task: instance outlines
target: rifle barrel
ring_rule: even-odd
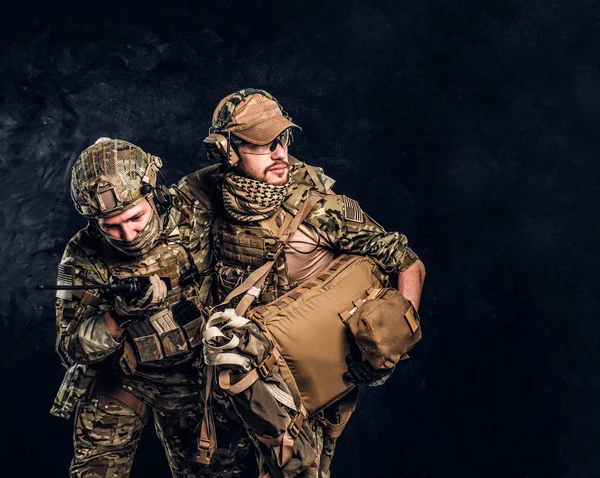
[[[69,285],[46,285],[40,284],[36,286],[38,290],[77,290],[100,289],[105,289],[110,288],[110,285],[83,285],[77,286],[73,285],[67,286]]]

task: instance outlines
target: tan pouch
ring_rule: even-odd
[[[327,268],[304,282],[272,303],[257,307],[248,313],[248,318],[257,322],[280,351],[283,359],[279,361],[283,377],[300,391],[302,401],[311,416],[347,394],[355,385],[343,380],[343,374],[347,371],[346,356],[351,353],[352,335],[337,313],[345,307],[353,307],[353,298],[366,296],[368,290],[380,290],[384,276],[370,258],[356,255],[342,255],[334,260]]]
[[[372,289],[368,291],[368,296],[355,302],[355,310],[340,315],[354,336],[356,343],[363,355],[375,369],[389,369],[401,360],[408,357],[407,352],[422,338],[420,319],[417,312],[412,305],[398,290],[390,288]]]

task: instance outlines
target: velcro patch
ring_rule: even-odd
[[[64,286],[72,286],[72,266],[62,265],[64,264],[59,264],[58,267],[57,281],[57,285]],[[72,300],[72,290],[58,290],[55,297],[68,301]]]
[[[364,223],[364,214],[357,201],[347,197],[348,196],[343,196],[344,218],[349,221]]]

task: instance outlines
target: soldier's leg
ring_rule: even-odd
[[[103,478],[128,477],[144,424],[142,417],[144,412],[139,414],[123,402],[111,397],[97,395],[79,404],[75,417],[74,440],[74,456],[70,468],[70,477],[75,478]]]
[[[337,437],[333,437],[329,436],[326,430],[323,431],[322,440],[321,451],[319,463],[319,478],[330,478],[330,474],[331,462],[333,458],[335,451],[335,446],[337,441]]]
[[[330,468],[335,451],[336,444],[339,437],[351,416],[356,404],[358,397],[358,390],[355,390],[341,400],[331,405],[323,410],[323,418],[318,425],[320,429],[319,438],[319,478],[330,478],[331,474]]]
[[[154,408],[154,413],[156,432],[164,446],[173,477],[232,478],[242,476],[244,468],[251,458],[247,457],[251,444],[233,410],[224,410],[221,403],[213,401],[213,409],[218,441],[218,447],[211,459],[211,464],[207,466],[196,462],[197,449],[204,406],[200,389],[190,376],[184,379],[178,374],[173,374],[161,388],[161,395]]]

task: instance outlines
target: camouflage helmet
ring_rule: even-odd
[[[71,194],[76,208],[79,213],[87,217],[94,218],[113,216],[136,204],[145,197],[149,196],[157,182],[157,173],[162,164],[161,159],[145,152],[139,147],[126,141],[102,137],[98,139],[93,145],[85,149],[78,157],[72,169],[71,184]]]

